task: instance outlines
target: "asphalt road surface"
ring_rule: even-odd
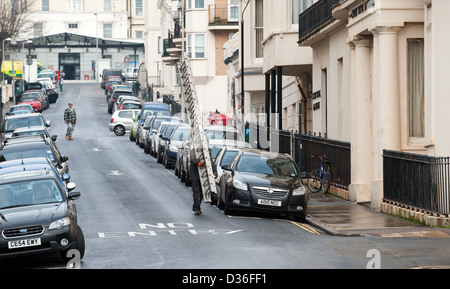
[[[69,83],[64,85],[64,92],[56,103],[43,113],[52,123],[50,132],[58,134],[57,144],[61,152],[69,157],[70,174],[82,196],[76,202],[78,210],[78,219],[86,239],[86,253],[81,262],[74,262],[72,266],[84,269],[224,269],[262,269],[333,268],[348,268],[363,269],[369,267],[394,268],[407,268],[449,265],[450,250],[446,239],[341,237],[329,236],[308,224],[294,222],[282,217],[253,214],[228,216],[211,204],[202,204],[202,216],[195,216],[192,211],[192,191],[177,179],[172,170],[166,169],[129,139],[129,135],[118,137],[107,128],[111,115],[107,113],[107,106],[104,93],[97,84],[83,84]],[[58,255],[34,256],[10,259],[7,263],[0,263],[1,267],[16,268],[68,268],[67,264],[61,261]],[[72,141],[64,140],[66,127],[63,121],[63,112],[69,101],[73,102],[78,118]]]

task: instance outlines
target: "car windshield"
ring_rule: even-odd
[[[30,100],[35,100],[39,99],[40,96],[39,93],[27,93],[22,96],[22,99],[24,102],[26,98],[28,102]]]
[[[141,115],[140,119],[143,120],[148,116],[159,115],[170,116],[170,111],[166,110],[162,110],[151,108],[147,108],[146,110],[145,108],[141,114]]]
[[[10,108],[10,111],[13,112],[24,110],[28,111],[32,111],[30,110],[30,106],[14,106]]]
[[[228,150],[224,152],[222,158],[220,162],[220,166],[226,165],[231,163],[231,162],[236,155],[237,155],[238,151],[237,151]]]
[[[235,131],[221,130],[205,130],[205,134],[208,139],[223,139],[230,140],[243,141],[241,134]]]
[[[123,109],[137,109],[141,107],[141,104],[132,102],[125,102],[127,103],[123,103]]]
[[[30,131],[32,130],[26,131],[17,131],[13,132],[12,136],[14,137],[21,136],[31,136],[46,135],[44,129],[37,129],[37,130]]]
[[[54,179],[43,179],[41,180],[23,181],[5,184],[0,184],[0,209],[4,209],[13,207],[35,205],[49,203],[61,203],[64,199],[60,189]]]
[[[4,149],[0,151],[0,152],[3,156],[6,161],[20,159],[26,158],[41,157],[48,157],[52,162],[56,161],[53,153],[50,147],[41,147],[39,148],[33,148],[14,151],[9,151]]]
[[[177,128],[173,133],[171,137],[172,140],[175,140],[184,141],[184,140],[189,134],[190,130],[189,128],[183,129]]]
[[[33,126],[44,126],[45,124],[42,118],[40,117],[22,117],[20,118],[16,118],[6,119],[5,122],[5,130],[8,131],[12,131],[18,128]]]
[[[236,167],[236,171],[242,172],[263,174],[279,176],[293,177],[297,177],[298,175],[297,169],[292,161],[286,158],[268,158],[264,156],[249,156],[243,155],[239,160]]]

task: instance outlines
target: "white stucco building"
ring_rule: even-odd
[[[169,35],[173,36],[175,32],[181,33],[175,38],[184,37],[184,48],[190,59],[196,89],[203,116],[207,117],[209,113],[217,110],[224,114],[233,113],[227,93],[227,87],[226,66],[223,60],[223,46],[238,29],[238,5],[229,0],[203,0],[199,1],[189,0],[177,1],[159,0],[159,6],[162,12],[161,19],[163,52],[162,61],[165,66],[162,72],[162,81],[166,86],[175,92],[176,88],[171,89],[177,84],[177,76],[168,71],[167,66],[172,66],[172,71],[176,69],[174,65],[176,60],[168,51]],[[180,11],[184,11],[184,17],[179,18]],[[176,30],[176,24],[179,29],[182,25],[185,29]]]
[[[94,66],[92,62],[98,59],[110,59],[112,68],[121,69],[128,66],[137,67],[144,61],[144,36],[145,28],[144,13],[147,0],[129,0],[41,0],[35,3],[27,17],[27,21],[15,38],[19,41],[31,39],[33,43],[25,46],[28,57],[34,58],[49,68],[55,70],[65,69],[66,79],[92,79]]]
[[[312,126],[314,131],[322,131],[328,138],[351,142],[351,170],[350,199],[357,202],[370,202],[373,208],[379,208],[383,195],[383,149],[435,156],[450,156],[450,135],[444,125],[450,121],[447,93],[449,84],[444,75],[449,62],[448,50],[450,42],[445,30],[450,20],[444,14],[450,7],[450,2],[443,0],[375,0],[355,1],[320,0],[299,17],[304,21],[299,33],[299,45],[312,48],[313,53],[312,72],[312,90],[318,97],[313,99]]]

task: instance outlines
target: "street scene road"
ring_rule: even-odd
[[[253,213],[226,215],[214,205],[202,203],[203,215],[197,216],[192,211],[192,191],[174,175],[174,170],[165,168],[133,142],[129,140],[128,134],[117,136],[107,128],[111,116],[108,112],[104,92],[97,83],[67,83],[55,104],[44,112],[46,119],[51,121],[51,132],[58,135],[57,145],[61,153],[69,157],[70,176],[81,196],[76,202],[78,213],[78,222],[84,233],[86,241],[86,251],[83,260],[68,264],[62,261],[59,255],[40,255],[12,258],[0,262],[1,268],[63,268],[78,267],[84,269],[300,269],[304,268],[323,269],[348,268],[356,269],[375,268],[391,268],[398,269],[450,265],[450,251],[447,238],[417,237],[412,236],[401,238],[373,236],[351,237],[333,236],[307,222],[296,222],[284,217]],[[62,115],[69,101],[77,112],[78,121],[73,135],[74,140],[64,140],[66,128]]]

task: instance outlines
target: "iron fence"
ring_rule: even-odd
[[[277,130],[271,130],[257,123],[246,123],[249,130],[249,143],[254,148],[270,150],[274,152],[287,153],[291,155],[300,167],[301,172],[310,172],[320,166],[316,158],[312,158],[313,154],[321,156],[326,155],[330,165],[332,176],[331,181],[333,185],[347,190],[351,180],[351,147],[350,143],[309,135],[302,135],[301,139],[302,147],[301,152],[299,146],[299,134],[291,131]]]
[[[448,215],[450,214],[450,200],[449,196],[450,188],[450,157],[434,157],[395,151],[387,150],[383,150],[383,157],[384,201],[396,203],[425,211],[429,213]]]

